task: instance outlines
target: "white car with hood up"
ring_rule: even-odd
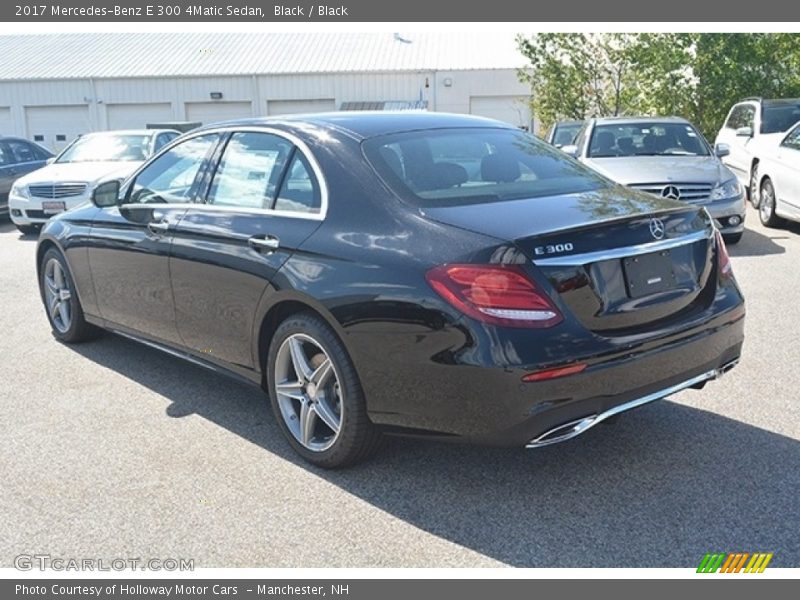
[[[144,129],[91,133],[78,137],[47,165],[16,180],[9,193],[9,216],[16,226],[22,233],[33,233],[53,215],[70,209],[89,200],[94,185],[102,180],[116,177],[121,179],[126,177],[152,155],[181,134],[175,130]]]

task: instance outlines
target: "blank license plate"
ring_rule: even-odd
[[[44,214],[50,215],[55,214],[66,211],[65,202],[56,202],[50,201],[48,202],[43,202],[42,207]]]
[[[668,250],[660,252],[641,255],[623,259],[623,265],[628,294],[632,298],[641,297],[667,290],[675,286],[676,282],[673,260]]]

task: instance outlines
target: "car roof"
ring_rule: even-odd
[[[241,119],[210,124],[197,129],[192,132],[232,127],[275,127],[291,129],[297,132],[308,131],[309,126],[319,130],[334,131],[348,135],[355,139],[363,139],[383,135],[418,130],[446,128],[493,128],[516,129],[513,125],[491,119],[468,115],[409,110],[410,111],[344,111],[338,112]]]
[[[581,125],[586,121],[576,120],[564,120],[560,121],[557,121],[554,125],[554,127],[565,125]]]
[[[662,117],[645,116],[641,117],[629,117],[603,117],[595,119],[595,124],[599,125],[612,124],[623,125],[628,124],[651,123],[670,123],[691,124],[689,121],[681,117],[670,116]]]

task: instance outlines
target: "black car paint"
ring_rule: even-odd
[[[225,124],[227,128],[268,127],[302,138],[327,178],[329,209],[323,221],[292,219],[275,214],[241,215],[189,206],[172,215],[161,215],[156,205],[133,218],[124,208],[79,207],[48,221],[40,240],[39,256],[53,244],[66,254],[88,321],[164,345],[258,385],[266,383],[262,369],[275,319],[301,307],[318,312],[339,335],[353,360],[367,398],[370,418],[390,431],[519,446],[553,426],[659,390],[725,364],[739,357],[743,338],[744,303],[735,281],[717,274],[716,247],[709,241],[695,259],[701,282],[675,314],[661,314],[659,307],[642,315],[620,302],[614,314],[604,314],[590,291],[605,299],[623,294],[610,283],[598,291],[596,277],[579,269],[534,267],[533,247],[551,240],[571,240],[577,252],[646,242],[648,217],[658,214],[667,224],[667,235],[679,235],[689,226],[712,229],[705,212],[613,185],[596,193],[449,209],[414,209],[394,196],[363,158],[360,145],[363,137],[426,127],[501,127],[499,123],[455,116],[391,115],[364,118],[342,115],[275,121],[249,121]],[[424,281],[427,269],[446,263],[520,264],[567,318],[549,330],[502,328],[473,321],[442,300]],[[575,362],[588,363],[584,373],[537,383],[522,383],[524,373]],[[247,246],[252,235],[275,235],[281,238],[281,251],[264,255]],[[171,216],[169,235],[155,235],[147,229],[148,221]]]

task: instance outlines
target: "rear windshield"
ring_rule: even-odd
[[[609,182],[546,143],[516,129],[466,128],[426,130],[387,135],[366,140],[363,145],[366,157],[375,170],[400,197],[422,207],[447,206],[495,202],[583,192],[608,187]]]
[[[764,105],[762,109],[762,114],[761,133],[775,133],[787,131],[791,126],[800,121],[800,99],[799,101],[783,103],[772,105]]]
[[[597,125],[593,131],[588,153],[590,158],[600,158],[642,156],[704,156],[711,153],[703,138],[694,127],[686,123],[663,123],[644,122],[640,123],[611,124]]]

